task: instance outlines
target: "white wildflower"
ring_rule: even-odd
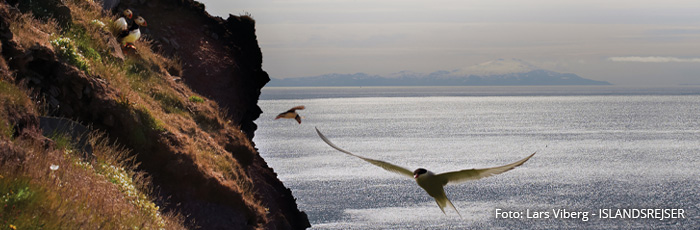
[[[102,21],[95,19],[90,22],[95,25],[96,25],[101,28],[105,27],[105,25]]]

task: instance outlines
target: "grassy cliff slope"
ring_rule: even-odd
[[[147,17],[149,5],[139,4],[132,6],[149,20],[150,31],[145,29],[146,38],[135,44],[136,48],[123,51],[116,42],[112,25],[117,16],[101,9],[100,5],[89,0],[0,2],[0,36],[2,56],[0,60],[0,186],[0,227],[65,229],[126,228],[282,229],[297,229],[309,226],[305,214],[298,210],[291,194],[257,153],[249,139],[255,129],[252,122],[260,113],[256,104],[260,89],[269,79],[260,68],[261,58],[257,44],[250,45],[252,19],[243,17],[197,19],[198,15],[208,16],[196,2],[181,1],[173,5],[169,20],[189,17],[202,28],[211,28],[197,41],[198,34],[178,37],[211,44],[222,58],[215,60],[203,60],[193,52],[189,42],[182,46],[171,38],[179,33],[158,35],[166,26],[158,23],[159,16]],[[39,124],[43,116],[64,117],[90,127],[94,132],[89,136],[90,152],[76,146],[77,141],[65,133],[42,134]],[[208,84],[224,79],[229,82],[228,88],[193,91],[197,84]],[[191,70],[197,66],[221,70],[203,74]],[[219,101],[236,98],[222,110]],[[223,69],[236,74],[223,76]],[[149,1],[150,4],[166,4],[159,1]]]

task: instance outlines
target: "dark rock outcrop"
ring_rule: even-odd
[[[42,131],[42,135],[49,137],[56,134],[67,134],[70,139],[73,144],[74,142],[75,147],[85,153],[85,158],[89,158],[93,154],[92,146],[88,144],[88,140],[91,130],[79,123],[65,118],[58,117],[40,116],[39,119],[40,123],[38,124]]]
[[[45,0],[37,1],[15,0],[8,0],[7,3],[13,6],[17,6],[22,12],[30,12],[38,18],[46,20],[49,19],[54,19],[63,27],[69,26],[72,19],[71,12],[69,8],[63,4],[61,0]]]
[[[120,1],[121,0],[102,0],[102,7],[107,10],[114,10],[119,5]]]

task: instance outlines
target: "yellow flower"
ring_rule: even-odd
[[[10,229],[15,230],[16,230],[16,226],[15,226],[11,224],[9,226]]]

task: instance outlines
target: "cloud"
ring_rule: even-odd
[[[632,62],[655,63],[661,63],[682,62],[686,63],[695,62],[700,62],[700,58],[685,58],[671,57],[649,56],[645,57],[637,56],[627,56],[625,57],[609,57],[608,60],[615,62]]]

